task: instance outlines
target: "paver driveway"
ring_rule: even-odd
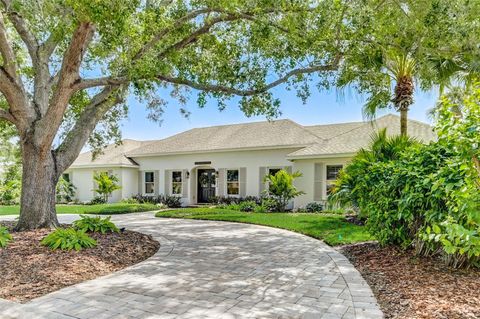
[[[113,274],[63,289],[21,305],[0,300],[0,318],[214,318],[381,318],[382,314],[369,287],[346,258],[322,242],[299,234],[273,228],[235,223],[156,218],[150,213],[113,216],[113,220],[122,226],[153,235],[162,244],[159,252],[146,261]],[[78,217],[73,215],[60,215],[61,222],[70,222]]]

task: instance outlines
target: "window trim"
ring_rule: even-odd
[[[145,196],[154,196],[155,194],[155,172],[153,171],[144,171],[143,174],[143,192]],[[153,181],[151,182],[147,182],[146,179],[146,175],[147,173],[151,173],[153,177]],[[147,183],[153,185],[153,192],[149,193],[146,192],[147,188]]]
[[[172,170],[170,176],[170,194],[173,196],[177,196],[182,197],[183,195],[183,191],[184,175],[182,170]],[[173,192],[174,188],[174,186],[173,188],[174,183],[179,183],[180,185],[180,193],[175,193]],[[173,176],[174,173],[180,173],[180,178],[181,178],[180,182],[176,182],[174,181]]]
[[[241,183],[240,172],[240,168],[228,168],[226,169],[225,170],[225,195],[228,197],[240,198],[240,187]],[[234,171],[234,170],[238,171],[238,180],[236,181],[238,184],[238,194],[228,194],[228,171]],[[233,183],[235,182],[231,182],[229,183]]]

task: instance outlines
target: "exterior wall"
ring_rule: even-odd
[[[93,176],[95,172],[109,171],[118,176],[122,188],[114,192],[108,202],[117,202],[125,198],[129,198],[139,193],[145,194],[144,172],[154,172],[155,179],[154,192],[150,195],[171,194],[171,182],[168,178],[168,174],[174,170],[182,171],[183,177],[183,189],[181,196],[183,205],[197,204],[197,169],[214,169],[221,172],[223,182],[216,181],[216,194],[226,194],[225,169],[239,169],[244,168],[244,180],[239,180],[245,196],[259,196],[261,192],[261,175],[260,171],[269,168],[278,168],[291,167],[291,171],[299,171],[303,176],[296,179],[295,184],[298,189],[304,191],[304,195],[298,197],[294,200],[293,208],[300,208],[313,201],[323,201],[327,200],[326,189],[326,165],[346,165],[351,158],[338,158],[306,159],[290,161],[286,159],[287,155],[297,149],[280,149],[274,150],[244,151],[161,156],[134,158],[141,168],[76,168],[67,170],[73,183],[76,187],[76,198],[82,202],[90,201],[94,196],[94,187]],[[211,164],[195,165],[195,162],[211,162]],[[218,190],[219,185],[224,190]]]
[[[342,165],[344,166],[349,162],[350,158],[324,158],[322,159],[311,159],[295,160],[293,167],[294,171],[300,171],[303,175],[302,177],[295,180],[295,185],[299,190],[303,190],[306,194],[300,196],[295,199],[294,208],[300,208],[311,202],[318,201],[327,201],[326,184],[327,184],[326,177],[326,165]],[[315,187],[319,187],[320,199],[315,196]],[[319,164],[321,171],[316,173],[315,165],[315,164]],[[316,179],[316,174],[318,174]]]
[[[122,186],[121,193],[121,199],[127,199],[139,193],[138,186],[139,185],[138,178],[139,174],[138,173],[138,168],[122,168],[120,169],[121,173]]]
[[[119,183],[122,187],[121,189],[114,191],[109,199],[109,202],[117,202],[124,198],[131,197],[131,195],[125,197],[124,194],[129,194],[132,189],[130,186],[131,184],[132,174],[128,171],[137,171],[137,169],[123,168],[103,167],[101,168],[71,168],[64,172],[70,174],[70,180],[76,188],[76,199],[81,202],[87,202],[93,199],[95,195],[94,191],[95,185],[93,179],[94,174],[97,172],[108,171],[115,175],[119,178]],[[135,178],[134,184],[136,189],[138,183]],[[133,194],[137,194],[136,190]]]
[[[143,173],[148,171],[153,172],[158,171],[158,181],[156,181],[155,187],[160,194],[169,194],[169,181],[165,182],[166,171],[179,170],[187,170],[189,175],[188,180],[185,185],[188,189],[187,195],[182,196],[182,203],[185,205],[197,203],[197,186],[196,177],[197,169],[202,168],[206,169],[211,168],[217,171],[220,169],[236,169],[245,168],[245,181],[239,181],[245,184],[245,196],[259,196],[260,192],[260,167],[281,168],[288,166],[293,166],[292,162],[286,159],[286,155],[298,149],[299,148],[287,149],[248,151],[206,153],[145,157],[133,158],[140,166],[140,171]],[[211,164],[195,165],[195,162],[211,162]],[[142,192],[145,188],[142,184]],[[218,188],[215,194],[219,194]],[[219,184],[217,180],[217,188]]]

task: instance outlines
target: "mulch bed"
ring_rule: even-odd
[[[411,251],[403,251],[394,247],[380,247],[375,242],[345,246],[340,249],[350,260],[359,271],[371,287],[384,313],[386,318],[420,318],[455,319],[480,318],[480,270],[453,270],[442,265],[439,261],[434,259],[416,258]]]
[[[47,229],[39,229],[39,230],[11,233],[14,239],[6,248],[0,250],[0,298],[21,302],[26,302],[59,289],[114,272],[147,259],[158,251],[160,244],[150,236],[132,231],[125,231],[121,233],[111,233],[103,235],[96,233],[88,234],[97,241],[97,247],[78,251],[65,251],[59,250],[53,251],[49,248],[40,245],[39,241],[53,230]],[[2,225],[13,228],[14,223],[2,221]]]

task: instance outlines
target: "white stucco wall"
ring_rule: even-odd
[[[303,159],[291,161],[286,159],[286,155],[298,149],[290,148],[288,149],[245,151],[206,153],[145,157],[133,158],[139,164],[139,168],[121,167],[81,168],[70,169],[66,172],[71,173],[71,180],[77,188],[76,197],[81,202],[90,201],[94,195],[93,190],[94,186],[93,179],[94,172],[109,171],[118,176],[122,188],[114,192],[110,198],[109,202],[117,202],[122,199],[129,198],[138,193],[144,193],[144,182],[143,177],[145,172],[155,172],[155,194],[169,194],[171,189],[166,189],[165,172],[175,170],[190,172],[185,184],[188,190],[182,197],[182,203],[185,205],[197,203],[197,182],[196,177],[197,169],[235,169],[246,168],[245,174],[246,180],[240,182],[245,183],[245,195],[260,196],[260,168],[275,168],[292,167],[292,171],[299,171],[304,175],[295,181],[296,187],[306,193],[296,198],[294,202],[294,208],[299,208],[320,198],[315,196],[315,187],[319,187],[321,201],[326,200],[326,165],[345,165],[351,159],[346,157],[334,158]],[[195,162],[211,162],[211,164],[196,165]],[[315,165],[320,163],[320,172],[316,172]],[[217,181],[217,187],[221,184]]]
[[[326,190],[326,165],[342,165],[344,166],[349,162],[350,158],[341,157],[343,158],[326,158],[294,160],[294,171],[299,171],[303,174],[302,178],[298,178],[295,182],[295,186],[299,189],[307,193],[300,196],[295,199],[295,208],[303,207],[307,204],[315,201],[315,179],[316,181],[315,172],[315,164],[322,164],[321,167],[320,177],[321,183],[316,187],[320,186],[321,197],[321,201],[325,201],[327,199]]]
[[[123,196],[124,192],[129,194],[131,184],[130,180],[134,178],[135,188],[136,188],[138,184],[137,179],[131,176],[134,174],[125,173],[125,170],[133,170],[138,171],[137,169],[108,167],[104,167],[100,168],[70,168],[64,172],[70,174],[70,180],[76,188],[76,199],[81,202],[87,202],[93,199],[95,195],[94,190],[94,184],[93,177],[95,173],[105,171],[110,172],[119,178],[119,183],[122,187],[121,189],[114,191],[109,199],[109,202],[117,202],[124,198],[132,197],[130,196]],[[127,190],[124,190],[125,185],[127,185]],[[135,177],[138,173],[134,173]]]
[[[183,199],[184,204],[196,203],[196,182],[191,182],[194,181],[197,168],[229,169],[238,169],[242,167],[246,168],[246,195],[259,196],[260,174],[260,167],[281,168],[294,165],[290,161],[286,159],[286,155],[298,149],[298,148],[288,149],[225,152],[176,155],[144,157],[133,158],[140,166],[141,172],[150,171],[159,171],[159,181],[157,187],[160,194],[168,193],[165,188],[165,171],[187,169],[190,174],[190,181],[188,182],[189,196]],[[195,165],[195,162],[208,162],[212,163],[207,165]]]

